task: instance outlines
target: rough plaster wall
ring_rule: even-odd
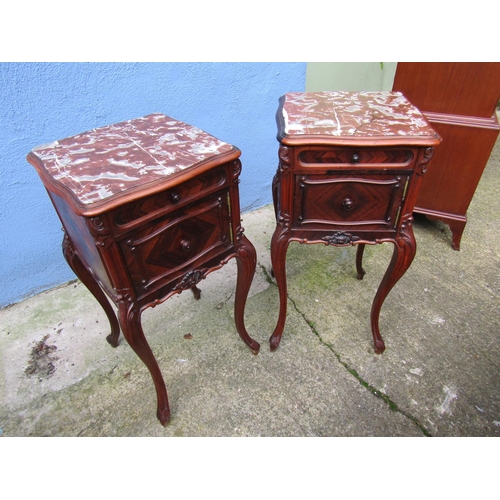
[[[73,135],[93,128],[155,112],[160,112],[196,126],[241,149],[243,168],[240,187],[242,212],[271,203],[271,183],[277,163],[277,150],[275,116],[279,97],[287,91],[305,91],[306,63],[8,63],[0,63],[0,236],[0,307],[74,278],[61,253],[61,226],[36,171],[25,160],[26,155],[34,146]]]

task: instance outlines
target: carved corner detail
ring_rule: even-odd
[[[280,146],[279,150],[279,154],[280,162],[279,167],[281,171],[285,170],[289,168],[291,164],[291,159],[289,155],[289,148],[285,146]]]
[[[433,155],[434,149],[433,147],[429,147],[425,149],[423,157],[421,161],[417,167],[417,174],[422,175],[424,175],[427,171],[428,164],[431,159]]]
[[[87,225],[91,234],[95,237],[95,242],[96,246],[105,247],[110,243],[111,239],[108,238],[111,234],[111,229],[107,227],[103,220],[98,216],[87,219]]]
[[[241,173],[242,165],[240,160],[238,159],[237,159],[233,161],[233,177],[236,179]]]

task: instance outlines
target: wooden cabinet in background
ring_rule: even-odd
[[[452,232],[452,247],[459,251],[461,238],[467,220],[466,213],[497,138],[500,130],[495,111],[500,98],[500,63],[470,63],[466,62],[442,63],[425,63],[398,63],[393,86],[393,90],[402,92],[409,101],[420,109],[444,141],[436,148],[431,167],[423,180],[414,211],[425,215],[430,219],[438,219],[449,225]]]

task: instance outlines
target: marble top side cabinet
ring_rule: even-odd
[[[380,354],[386,349],[379,330],[379,313],[387,294],[410,266],[416,251],[416,244],[412,228],[412,213],[420,185],[436,146],[440,144],[440,138],[419,110],[399,92],[293,92],[281,97],[277,114],[279,153],[279,165],[273,184],[273,193],[276,215],[276,225],[271,244],[271,256],[273,271],[279,289],[280,309],[276,327],[270,339],[271,349],[276,349],[280,343],[285,323],[287,302],[286,267],[285,263],[287,248],[290,242],[319,243],[336,247],[357,245],[356,267],[359,280],[363,277],[362,256],[366,244],[392,243],[394,247],[393,257],[372,303],[371,322],[375,351]]]
[[[27,159],[36,168],[64,227],[63,252],[69,265],[102,306],[110,322],[111,334],[106,338],[112,346],[117,347],[121,329],[129,344],[150,371],[157,392],[157,416],[163,426],[170,420],[170,411],[165,383],[159,367],[142,329],[141,314],[144,309],[156,306],[171,296],[190,288],[197,300],[201,293],[197,285],[207,274],[220,268],[235,256],[237,263],[237,278],[234,308],[236,328],[241,338],[255,355],[259,352],[259,344],[248,335],[244,323],[244,307],[256,266],[256,252],[240,225],[238,178],[241,171],[240,151],[199,129],[161,114],[150,115],[100,128],[35,148],[28,155]],[[118,319],[108,299],[118,308]]]

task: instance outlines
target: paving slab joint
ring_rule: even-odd
[[[386,394],[383,393],[361,378],[357,371],[350,367],[343,361],[338,353],[334,349],[332,345],[324,340],[319,332],[316,328],[314,322],[310,321],[305,314],[298,307],[295,301],[287,293],[287,297],[297,312],[304,320],[313,333],[317,336],[321,344],[328,348],[334,355],[338,361],[349,373],[355,377],[362,386],[370,391],[375,396],[379,398],[386,403],[391,411],[394,411],[399,413],[413,422],[421,431],[426,437],[432,437],[429,431],[421,424],[417,418],[400,409],[396,403]],[[266,278],[267,282],[277,287],[277,286],[271,274],[269,273],[264,265],[260,264],[259,265]]]
[[[361,378],[357,371],[348,366],[341,358],[339,354],[335,351],[330,343],[324,341],[321,335],[316,328],[314,322],[310,321],[302,311],[298,307],[295,301],[287,294],[288,299],[291,303],[298,314],[300,314],[312,332],[316,335],[320,342],[332,352],[339,362],[349,373],[355,377],[362,386],[370,391],[375,396],[379,398],[386,403],[391,411],[399,412],[402,415],[410,420],[420,429],[424,436],[432,437],[429,431],[421,424],[417,418],[400,409],[396,403],[387,395],[383,393]],[[259,264],[268,282],[269,283],[277,286],[271,275],[263,265]]]

